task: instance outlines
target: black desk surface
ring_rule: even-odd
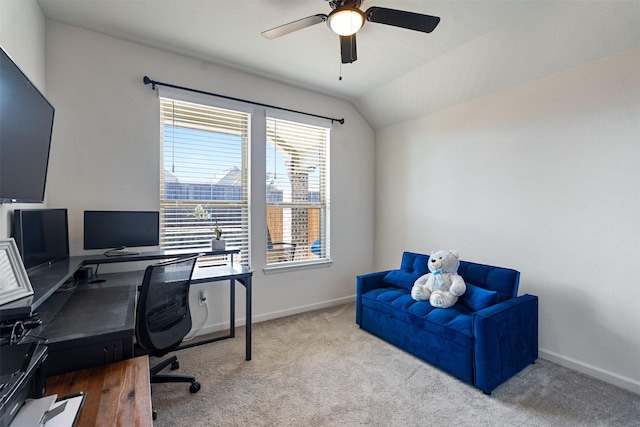
[[[99,340],[110,339],[117,339],[133,335],[135,330],[135,309],[137,289],[144,277],[144,270],[102,274],[97,277],[100,281],[95,283],[77,280],[77,285],[68,289],[63,286],[38,308],[37,316],[43,321],[41,326],[33,330],[33,334],[48,339],[47,345],[53,350],[57,350],[75,345],[73,341],[80,340],[86,342],[94,337]],[[212,280],[219,281],[231,279],[241,279],[252,275],[252,271],[245,267],[228,265],[202,266],[197,265],[192,276],[192,283],[204,283]]]
[[[217,281],[222,281],[232,279],[236,279],[252,275],[252,271],[248,268],[244,266],[234,265],[235,266],[227,265],[216,265],[196,264],[192,275],[191,282],[192,284],[205,283],[211,281],[213,277]]]
[[[61,288],[39,308],[37,315],[43,322],[42,326],[34,330],[33,334],[47,338],[47,345],[53,350],[72,346],[74,340],[82,339],[86,340],[92,337],[97,337],[101,340],[108,339],[117,339],[133,335],[135,326],[134,320],[137,286],[142,282],[143,272],[132,271],[124,273],[113,273],[100,275],[104,282],[96,283],[81,282],[76,286],[67,290]]]
[[[143,272],[131,271],[124,273],[114,273],[99,275],[104,282],[94,283],[78,280],[72,281],[62,286],[40,306],[36,314],[43,323],[28,333],[27,337],[38,337],[46,340],[49,355],[47,365],[47,375],[54,375],[65,372],[113,362],[132,357],[135,331],[135,310],[137,287],[142,279]]]
[[[53,295],[61,285],[71,278],[80,267],[86,265],[106,264],[127,262],[157,260],[175,257],[199,254],[212,255],[238,254],[240,249],[230,249],[219,251],[213,251],[207,248],[200,250],[175,250],[142,252],[136,255],[118,256],[90,255],[69,257],[29,270],[28,275],[34,294],[28,297],[0,306],[0,321],[15,319],[23,319],[31,317],[35,311],[39,309],[40,305]]]
[[[30,317],[38,308],[41,304],[54,294],[59,287],[68,280],[81,265],[83,257],[68,257],[49,264],[45,265],[29,270],[28,275],[34,294],[31,296],[0,306],[0,320],[13,319],[24,319]]]
[[[212,251],[209,247],[201,250],[194,249],[174,250],[169,250],[142,252],[138,254],[115,256],[96,255],[94,256],[84,256],[82,264],[84,265],[99,264],[118,263],[136,261],[143,261],[193,255],[199,254],[208,255],[238,254],[241,250],[235,249],[218,250]]]

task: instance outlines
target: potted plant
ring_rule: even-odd
[[[218,225],[217,217],[214,217],[215,225],[213,229],[214,236],[211,240],[211,244],[212,250],[224,250],[226,246],[226,242],[221,239],[222,231]],[[194,213],[193,214],[195,218],[210,221],[211,215],[202,205],[198,204],[194,209]]]
[[[217,219],[218,218],[214,217],[215,224],[214,228],[215,238],[213,238],[211,242],[212,250],[224,250],[226,245],[225,241],[221,239],[222,231],[219,227],[218,224]]]

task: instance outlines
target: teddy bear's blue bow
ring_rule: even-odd
[[[432,273],[434,277],[434,281],[436,282],[438,286],[442,286],[443,284],[443,279],[441,273],[442,275],[442,270],[441,268],[432,272]]]

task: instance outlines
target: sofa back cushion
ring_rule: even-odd
[[[497,302],[501,302],[508,299],[516,297],[518,292],[519,280],[520,274],[517,270],[480,264],[464,261],[460,261],[460,265],[458,269],[458,273],[464,280],[466,284],[470,284],[491,291],[497,291]],[[491,298],[486,295],[485,297]]]
[[[390,271],[383,279],[384,282],[404,289],[411,290],[415,281],[423,275],[429,273],[427,263],[430,256],[427,255],[409,252],[404,252],[402,258],[400,269]]]
[[[474,285],[470,283],[466,283],[466,290],[464,294],[460,296],[458,301],[463,304],[472,311],[478,311],[491,306],[498,302],[498,295],[497,291],[485,289]]]
[[[422,254],[409,252],[404,252],[402,257],[400,269],[403,271],[420,276],[429,273],[428,266],[429,255]]]
[[[520,273],[512,269],[481,264],[461,260],[458,273],[464,280],[467,285],[471,285],[481,289],[471,289],[468,295],[461,297],[461,302],[473,310],[478,310],[494,304],[517,296],[518,290]],[[409,290],[413,287],[414,282],[423,275],[429,273],[428,266],[429,255],[410,252],[404,252],[402,258],[400,269],[391,271],[382,279],[385,283]]]

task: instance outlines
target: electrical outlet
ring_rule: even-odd
[[[207,295],[205,290],[200,290],[198,296],[198,301],[201,306],[206,304]]]

